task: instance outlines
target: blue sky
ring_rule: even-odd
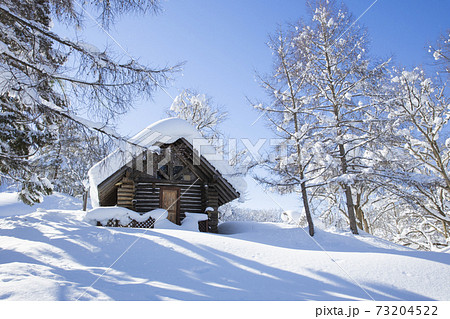
[[[265,127],[263,119],[251,126],[259,114],[251,108],[247,98],[265,100],[264,92],[255,80],[255,71],[262,74],[270,72],[272,61],[271,53],[266,44],[269,35],[279,27],[302,18],[308,19],[305,2],[300,0],[227,0],[199,0],[181,1],[167,0],[161,2],[163,10],[158,16],[123,16],[109,32],[132,56],[149,65],[159,66],[172,65],[185,60],[184,69],[167,88],[168,94],[160,90],[151,101],[142,101],[136,104],[134,109],[118,121],[118,131],[125,135],[132,135],[153,122],[164,117],[164,109],[170,106],[172,100],[183,88],[193,88],[212,97],[216,104],[222,106],[229,114],[229,118],[222,127],[226,134],[235,138],[250,138],[255,144],[260,137],[270,137],[272,133]],[[346,0],[345,3],[355,18],[361,17],[358,22],[367,27],[371,41],[370,51],[374,57],[385,58],[393,56],[395,63],[408,67],[420,65],[427,67],[433,61],[426,49],[427,45],[435,42],[444,31],[450,28],[450,1],[442,0]],[[84,38],[101,48],[105,43],[122,55],[119,47],[91,21],[86,20],[86,29],[81,33]],[[279,206],[261,192],[258,186],[250,182],[248,206],[260,208]],[[297,201],[274,196],[275,201],[282,202],[285,208],[291,209],[297,207]],[[369,10],[362,15],[371,6]]]

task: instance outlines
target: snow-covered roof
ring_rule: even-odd
[[[195,147],[195,145],[202,145],[198,151],[225,178],[236,190],[242,194],[246,189],[247,185],[243,178],[235,176],[235,169],[223,158],[218,159],[217,153],[213,146],[207,145],[205,140],[195,128],[185,120],[177,118],[168,118],[158,121],[148,126],[129,140],[130,143],[125,143],[90,169],[88,173],[89,177],[91,201],[93,207],[99,207],[98,191],[97,187],[110,176],[132,160],[136,156],[140,154],[145,148],[155,152],[159,152],[159,146],[163,144],[170,144],[182,138],[183,138]]]

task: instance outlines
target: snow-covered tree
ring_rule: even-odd
[[[22,185],[21,198],[29,204],[40,200],[41,195],[51,192],[51,185],[45,177],[36,174],[34,167],[39,161],[39,151],[43,146],[56,145],[58,128],[64,127],[67,119],[77,119],[78,124],[90,126],[87,121],[83,121],[77,114],[86,114],[104,121],[128,110],[136,98],[150,96],[157,87],[164,84],[168,77],[178,67],[157,69],[142,65],[132,58],[113,58],[113,54],[82,41],[73,41],[51,31],[54,19],[69,27],[82,28],[82,22],[88,10],[98,12],[98,21],[105,27],[111,24],[116,16],[128,12],[143,12],[158,9],[158,1],[145,1],[123,0],[79,2],[71,0],[66,1],[46,0],[3,0],[0,5],[0,93],[1,115],[0,119],[1,141],[0,168],[1,180],[7,179],[12,180]],[[92,129],[106,131],[97,125]]]
[[[307,187],[308,182],[312,180],[319,170],[314,175],[309,169],[314,157],[312,149],[317,138],[312,132],[317,122],[316,118],[309,116],[305,109],[309,102],[310,97],[306,95],[305,83],[308,78],[306,69],[299,77],[296,67],[299,63],[310,64],[307,56],[301,61],[294,59],[290,39],[284,36],[282,31],[279,31],[276,37],[271,39],[269,46],[275,58],[273,73],[265,78],[260,77],[260,83],[270,97],[271,105],[258,104],[254,106],[263,113],[281,142],[275,146],[275,157],[272,152],[260,165],[266,168],[269,173],[268,176],[255,176],[258,181],[281,193],[296,192],[300,193],[306,218],[308,222],[310,236],[314,236],[314,227],[311,213]]]
[[[204,137],[210,140],[216,139],[222,136],[218,127],[227,117],[227,113],[214,104],[211,97],[197,92],[193,90],[185,89],[177,96],[176,96],[168,112],[169,115],[183,119],[192,124],[202,135]]]
[[[392,93],[393,99],[389,100],[390,114],[398,141],[397,146],[404,151],[401,161],[405,164],[396,167],[397,171],[395,176],[397,183],[393,191],[410,204],[412,208],[421,213],[423,221],[433,220],[426,225],[443,235],[444,241],[448,241],[449,235],[448,227],[450,222],[450,140],[448,136],[450,115],[450,105],[445,95],[445,86],[434,83],[430,78],[426,78],[423,70],[417,68],[412,71],[403,70],[391,80],[393,84]]]
[[[368,37],[366,31],[356,23],[343,4],[339,6],[331,1],[318,1],[312,10],[312,21],[307,25],[301,22],[296,28],[296,35],[293,40],[296,54],[301,62],[305,56],[309,56],[311,62],[307,67],[300,63],[297,71],[301,74],[307,70],[309,76],[308,83],[312,100],[310,111],[319,121],[317,128],[325,139],[321,141],[328,153],[333,159],[327,165],[327,170],[322,179],[332,189],[321,188],[328,194],[336,194],[336,184],[343,190],[346,215],[353,233],[357,234],[354,197],[352,186],[365,180],[365,170],[371,165],[364,156],[365,148],[379,136],[372,134],[374,127],[380,125],[379,119],[376,115],[376,106],[370,97],[377,88],[378,80],[382,77],[387,62],[371,65],[368,55]]]
[[[74,123],[67,119],[64,127],[58,127],[55,143],[45,146],[39,150],[40,160],[36,170],[41,176],[45,176],[53,185],[55,191],[61,192],[73,196],[77,196],[87,192],[87,172],[91,167],[109,154],[112,150],[114,142],[109,136],[102,134],[93,132],[82,125]]]
[[[435,63],[438,67],[440,72],[445,74],[450,75],[450,30],[447,30],[447,32],[443,34],[434,46],[430,46],[429,51],[433,56]]]
[[[283,220],[282,216],[283,212],[281,209],[267,208],[269,209],[252,209],[238,206],[231,203],[226,204],[228,205],[224,205],[219,208],[219,217],[220,221],[224,222],[229,221],[244,221],[267,222],[282,222]]]
[[[205,94],[198,93],[194,90],[186,89],[181,92],[174,100],[171,106],[167,112],[168,115],[180,118],[185,120],[192,124],[202,136],[209,141],[209,143],[218,148],[218,151],[224,154],[228,148],[229,164],[235,167],[236,174],[245,174],[248,169],[244,162],[244,158],[247,154],[246,150],[238,149],[237,143],[229,144],[230,139],[221,131],[220,126],[227,118],[227,112],[221,107],[215,105],[212,98]]]
[[[382,126],[376,101],[372,96],[377,91],[379,80],[383,77],[387,62],[371,65],[367,51],[368,39],[366,31],[355,22],[351,15],[343,5],[339,6],[333,1],[317,1],[309,4],[311,9],[310,20],[306,22],[301,21],[291,27],[285,44],[276,48],[276,54],[287,52],[289,63],[285,69],[289,70],[292,93],[290,89],[279,90],[275,87],[273,91],[283,107],[295,100],[296,105],[290,106],[298,115],[299,126],[290,133],[294,135],[294,141],[305,154],[301,156],[303,163],[302,168],[306,169],[310,165],[309,170],[319,175],[314,184],[321,185],[314,190],[315,195],[326,199],[331,213],[342,212],[354,234],[358,233],[355,212],[354,188],[357,184],[366,182],[366,175],[372,164],[369,158],[365,157],[366,148],[375,143],[380,130],[375,128]],[[285,77],[280,83],[288,81]]]

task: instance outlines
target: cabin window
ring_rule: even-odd
[[[160,167],[157,173],[158,180],[159,179],[166,179],[166,176],[169,176],[168,175],[168,165],[164,165]],[[165,177],[164,174],[166,175]]]
[[[169,165],[164,165],[160,167],[157,173],[157,177],[160,179],[179,180],[187,180],[184,177],[183,171],[184,167],[180,165],[176,165],[169,167],[172,163],[167,164]]]
[[[179,173],[183,170],[183,166],[174,166],[173,173],[175,175],[177,175]]]

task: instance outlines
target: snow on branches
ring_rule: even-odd
[[[2,114],[0,118],[1,141],[0,164],[1,180],[9,179],[22,186],[22,190],[32,195],[26,195],[27,202],[33,202],[50,191],[46,178],[35,173],[43,147],[58,146],[58,130],[69,125],[88,128],[109,135],[115,135],[103,125],[94,125],[78,115],[83,114],[105,122],[129,110],[134,100],[140,97],[151,97],[158,87],[165,84],[171,73],[178,70],[179,65],[173,67],[153,68],[141,64],[127,54],[121,58],[114,58],[112,52],[99,49],[82,41],[73,41],[59,35],[51,30],[54,18],[70,26],[82,27],[81,22],[90,8],[99,13],[99,22],[105,26],[112,22],[115,15],[132,11],[141,12],[158,8],[158,1],[137,2],[128,0],[96,1],[80,4],[75,1],[35,0],[4,0],[0,5],[0,101]]]
[[[218,126],[226,119],[227,113],[223,111],[221,111],[219,107],[213,105],[212,99],[206,95],[195,92],[196,91],[185,89],[177,96],[176,96],[168,112],[168,114],[185,120],[194,126],[202,135],[202,136],[211,140],[218,139],[221,135]]]
[[[261,84],[267,91],[273,101],[270,106],[260,106],[270,124],[274,127],[278,135],[291,143],[291,151],[286,158],[274,164],[283,177],[278,184],[301,185],[305,209],[308,213],[306,188],[314,188],[315,196],[320,195],[332,205],[337,185],[340,189],[346,208],[341,211],[348,221],[353,232],[357,233],[352,190],[352,185],[358,182],[363,182],[367,166],[362,155],[366,146],[372,143],[376,137],[372,128],[380,124],[377,120],[376,107],[371,97],[377,88],[377,83],[384,73],[388,62],[371,65],[367,53],[367,32],[355,23],[345,7],[338,7],[333,3],[318,0],[309,22],[301,22],[291,27],[285,32],[279,31],[276,37],[272,38],[269,44],[275,58],[275,68],[271,76],[260,77]],[[294,169],[287,171],[289,165]]]
[[[450,162],[450,140],[448,136],[450,113],[450,105],[445,95],[445,86],[433,83],[430,78],[426,78],[423,71],[417,68],[411,71],[402,71],[391,80],[394,99],[390,103],[390,116],[396,129],[395,132],[398,139],[397,145],[404,150],[404,157],[415,164],[401,174],[404,184],[408,185],[404,192],[406,197],[427,216],[444,222],[444,224],[450,222],[450,178],[449,174]]]

